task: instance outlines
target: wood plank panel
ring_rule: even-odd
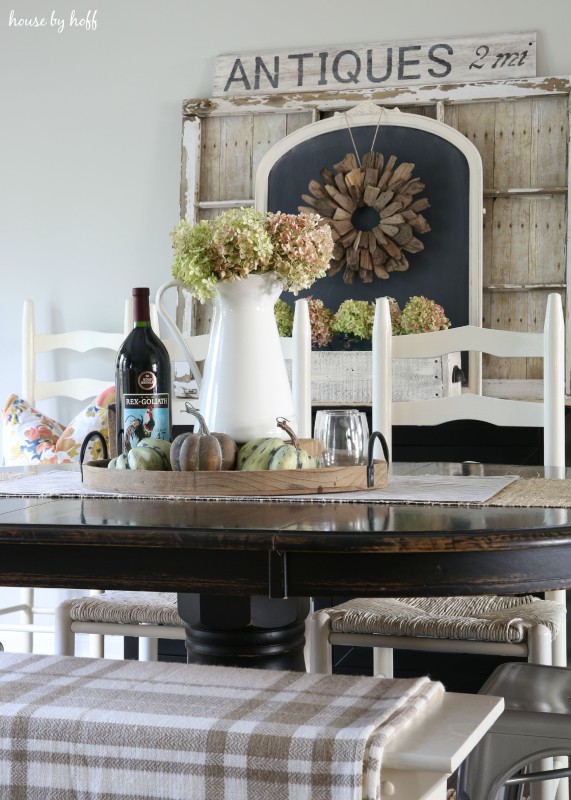
[[[526,330],[527,324],[527,318],[528,292],[496,292],[490,293],[490,327],[499,329],[518,330]],[[486,368],[485,377],[491,379],[515,379],[527,377],[527,366],[525,358],[502,358],[490,357],[485,360]]]
[[[482,310],[482,326],[488,328],[492,328],[493,326],[491,323],[492,306],[491,303],[492,293],[488,291],[484,291],[483,295]]]
[[[221,202],[231,200],[253,200],[255,172],[261,158],[270,147],[286,135],[289,128],[293,130],[312,121],[315,111],[311,110],[288,113],[274,113],[220,117],[206,117],[201,120],[201,145],[200,176],[197,192],[199,202]],[[210,303],[200,304],[186,293],[179,316],[183,321],[183,333],[204,333],[210,330],[213,308]],[[212,219],[221,213],[223,207],[200,208],[200,219]],[[184,191],[191,192],[188,184]]]
[[[566,186],[567,182],[567,141],[568,137],[567,122],[567,99],[556,97],[530,100],[532,119],[531,161],[531,185],[539,187]]]
[[[530,209],[530,217],[529,282],[537,284],[566,283],[566,267],[565,236],[567,224],[567,217],[566,200],[564,196],[545,196],[531,199],[529,203]]]
[[[308,124],[317,121],[319,115],[314,111],[305,111],[303,112],[289,112],[286,117],[286,133],[289,134]]]
[[[516,198],[510,199],[498,198],[493,201],[492,256],[490,275],[492,285],[528,283],[529,259],[530,201],[525,198]]]
[[[494,148],[494,179],[493,188],[512,188],[524,186],[530,186],[531,174],[531,100],[520,100],[501,103],[497,105],[496,110]]]
[[[253,117],[253,164],[252,169],[253,183],[251,196],[254,197],[255,176],[260,161],[269,148],[286,136],[302,127],[315,121],[316,114],[312,111],[294,112],[278,114],[257,115]]]
[[[528,293],[528,330],[534,332],[541,332],[544,326],[547,302],[547,298],[550,290],[539,290],[533,290]],[[529,358],[527,361],[527,372],[526,377],[529,379],[543,379],[543,359]]]
[[[492,283],[493,247],[493,223],[494,201],[490,198],[485,198],[483,205],[484,209],[483,222],[482,256],[483,266],[483,285],[486,286]]]
[[[252,157],[253,123],[251,114],[238,117],[227,117],[222,122],[222,143],[220,159],[220,185],[221,199],[235,199],[250,198],[252,194]]]
[[[254,183],[256,173],[260,160],[272,145],[283,138],[287,135],[287,114],[268,114],[266,115],[259,115],[253,118],[253,138],[252,161],[252,178]],[[250,187],[250,196],[254,198],[254,185]]]
[[[475,103],[473,104],[464,104],[457,106],[457,129],[467,137],[478,150],[482,159],[484,189],[492,188],[494,184],[494,140],[496,120],[497,103]]]
[[[221,147],[223,118],[207,118],[202,121],[201,136],[201,162],[199,176],[199,190],[198,195],[200,200],[212,201],[222,199],[221,192],[221,159],[220,155]]]

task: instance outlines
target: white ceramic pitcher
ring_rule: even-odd
[[[163,295],[170,287],[185,287],[181,281],[171,280],[157,291],[156,300],[158,311],[187,355],[190,367],[199,387],[199,408],[210,430],[226,433],[240,443],[259,437],[288,437],[277,425],[277,417],[286,417],[297,428],[291,390],[274,315],[274,306],[282,288],[275,275],[270,272],[233,281],[220,281],[214,303],[215,309],[208,352],[202,377],[185,339],[164,306]]]

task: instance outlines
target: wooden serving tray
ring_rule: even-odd
[[[83,484],[90,489],[107,492],[116,492],[133,495],[164,496],[174,495],[207,497],[226,496],[258,496],[312,494],[365,490],[385,486],[387,481],[387,462],[376,460],[373,464],[374,485],[369,487],[367,479],[368,466],[334,467],[298,470],[226,471],[139,471],[107,469],[108,460],[95,461],[83,464]]]

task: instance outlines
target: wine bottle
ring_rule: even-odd
[[[150,325],[149,288],[134,288],[132,292],[133,298],[133,329],[128,335],[118,351],[116,362],[117,453],[127,453],[143,439],[153,437],[171,441],[171,372],[170,359],[166,348]]]

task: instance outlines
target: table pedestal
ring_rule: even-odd
[[[303,652],[305,641],[305,620],[310,609],[309,598],[274,599],[263,596],[241,597],[178,593],[178,612],[186,624],[186,646],[188,663],[235,666],[285,670],[306,671]]]

